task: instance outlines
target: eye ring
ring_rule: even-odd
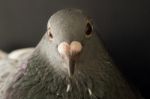
[[[88,22],[86,26],[86,32],[85,30],[86,37],[90,37],[92,34],[93,29],[92,25]]]

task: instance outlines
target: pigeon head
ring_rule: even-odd
[[[93,26],[91,21],[88,17],[83,14],[81,10],[77,9],[64,9],[62,10],[61,10],[52,15],[49,20],[47,26],[47,31],[43,38],[44,40],[41,45],[42,45],[42,51],[45,55],[47,59],[52,65],[55,69],[60,71],[61,70],[66,73],[70,76],[73,76],[75,71],[76,71],[76,64],[79,60],[80,62],[80,57],[82,54],[84,50],[86,42],[92,37],[93,31]]]

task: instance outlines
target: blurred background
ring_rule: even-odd
[[[35,46],[39,41],[44,33],[45,33],[46,29],[47,22],[50,16],[55,12],[63,8],[80,8],[90,16],[92,17],[96,25],[96,27],[104,41],[107,48],[114,61],[119,67],[126,78],[136,86],[140,90],[142,94],[146,99],[150,99],[149,89],[150,87],[150,4],[149,0],[0,0],[0,49],[5,50],[3,51],[9,52],[15,49],[25,47],[30,47]]]

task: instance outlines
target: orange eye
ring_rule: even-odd
[[[90,23],[87,23],[86,29],[85,33],[87,37],[90,37],[92,33],[93,28],[92,27]]]

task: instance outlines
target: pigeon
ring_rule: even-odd
[[[13,61],[14,58],[8,58],[4,64],[0,64],[0,99],[143,99],[138,91],[133,89],[125,79],[117,67],[113,62],[102,42],[101,38],[97,35],[99,35],[95,30],[94,24],[92,19],[87,16],[82,10],[73,8],[66,8],[58,11],[52,15],[48,21],[47,26],[46,32],[37,46],[25,54],[29,57],[26,57],[20,60],[19,57],[23,57],[20,55],[10,55],[10,57],[17,57],[17,61]]]

